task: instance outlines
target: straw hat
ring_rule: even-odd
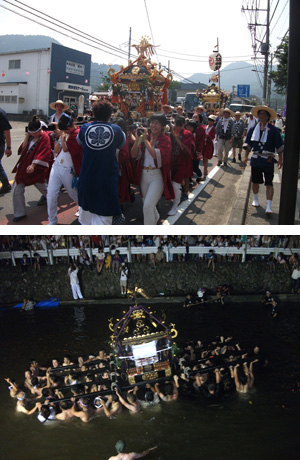
[[[242,113],[238,111],[236,112],[235,112],[234,116],[238,116],[236,115],[241,116],[242,116]]]
[[[223,113],[228,112],[232,118],[234,116],[234,112],[232,111],[228,108],[224,108],[223,111]]]
[[[263,105],[259,106],[256,106],[251,109],[251,113],[255,116],[253,117],[258,117],[258,112],[261,110],[268,112],[270,116],[270,121],[271,121],[277,118],[277,113],[272,109],[267,106]]]
[[[97,96],[93,95],[91,96],[90,96],[88,100],[91,101],[98,101],[99,99]]]
[[[51,109],[56,110],[56,104],[62,104],[64,106],[63,109],[64,110],[70,109],[68,108],[70,107],[61,100],[57,100],[57,101],[51,103],[50,106]]]
[[[208,120],[211,120],[215,122],[217,118],[215,115],[210,115],[208,118]]]

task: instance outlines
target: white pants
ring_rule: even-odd
[[[73,177],[71,173],[71,167],[65,167],[55,162],[51,170],[48,186],[47,201],[47,207],[48,213],[49,225],[57,225],[57,210],[58,196],[62,185],[64,186],[70,198],[78,205],[78,196],[77,189],[72,188],[72,181]]]
[[[159,218],[159,214],[156,208],[156,206],[161,197],[163,193],[164,187],[162,176],[160,169],[156,169],[152,170],[142,170],[141,186],[141,190],[143,197],[143,205],[144,225],[156,225]]]
[[[102,216],[83,210],[80,206],[79,208],[79,219],[78,219],[81,225],[112,225],[112,222],[113,216]]]
[[[80,289],[80,285],[78,284],[72,284],[71,286],[73,297],[76,301],[78,298],[83,299],[83,297]]]
[[[25,185],[23,184],[18,184],[14,181],[11,192],[12,194],[14,213],[14,217],[19,217],[24,216],[28,213],[26,213],[25,194]],[[37,183],[33,185],[46,197],[47,195],[47,184],[45,183]]]
[[[221,161],[227,162],[229,152],[232,146],[232,142],[230,140],[220,139],[218,141],[218,160]],[[223,150],[224,152],[224,158],[223,155]]]

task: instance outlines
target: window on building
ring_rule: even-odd
[[[1,97],[0,95],[0,103],[11,103],[16,104],[17,102],[17,96],[13,96],[7,95],[7,96],[2,95]]]
[[[21,60],[9,60],[9,69],[20,69],[21,67]]]

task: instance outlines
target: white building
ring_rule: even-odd
[[[80,94],[86,101],[91,91],[90,81],[91,55],[52,43],[50,48],[0,54],[0,106],[7,114],[34,114],[49,116],[54,112],[48,107],[51,102],[61,99],[70,106],[78,106]]]

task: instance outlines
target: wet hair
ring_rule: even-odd
[[[247,377],[242,369],[238,368],[237,369],[237,374],[239,382],[243,385],[247,384]]]
[[[69,408],[68,402],[67,401],[63,401],[59,403],[59,405],[61,409],[66,410]]]
[[[112,401],[114,402],[118,402],[119,400],[118,396],[115,394],[110,395],[112,396]]]
[[[172,395],[173,393],[173,386],[169,384],[165,386],[165,391],[166,395]]]
[[[126,442],[122,440],[119,440],[115,445],[115,447],[117,451],[117,453],[124,453],[126,449]]]
[[[61,380],[57,375],[53,375],[52,377],[51,375],[51,379],[53,383],[57,383],[61,381]]]
[[[96,120],[101,121],[107,122],[110,119],[113,112],[113,108],[112,104],[108,101],[106,100],[102,100],[98,102],[96,102],[93,106],[93,110],[94,116]]]
[[[41,411],[40,411],[43,416],[43,417],[48,418],[50,414],[50,409],[49,405],[43,404],[41,407]]]
[[[135,403],[137,399],[137,398],[134,394],[130,393],[130,395],[129,393],[127,397],[128,401],[129,401],[133,403]]]
[[[150,402],[152,402],[154,400],[154,396],[152,391],[148,391],[146,392],[144,397],[145,401]]]
[[[36,115],[34,115],[28,125],[28,130],[34,132],[39,130],[42,126],[41,122],[38,116]]]
[[[33,386],[39,385],[39,382],[37,377],[35,377],[31,379],[31,382]]]
[[[50,390],[47,388],[43,388],[42,391],[43,398],[44,396],[45,398],[49,396],[50,394]]]
[[[207,387],[209,391],[215,391],[216,389],[216,387],[214,383],[209,383]]]

